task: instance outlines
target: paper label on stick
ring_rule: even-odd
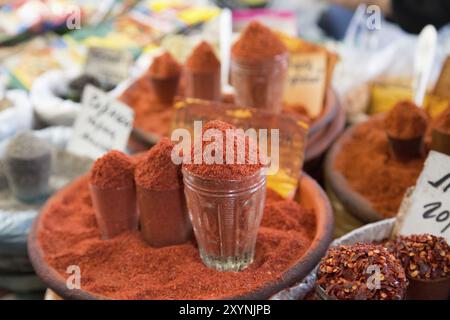
[[[435,86],[434,93],[435,95],[448,99],[450,99],[450,56],[448,56],[445,61],[442,67],[439,78]]]
[[[309,115],[314,118],[320,115],[323,107],[323,102],[325,93],[327,69],[327,57],[326,52],[314,52],[310,53],[291,53],[289,61],[288,77],[284,94],[284,102],[291,105],[301,105],[306,108]]]
[[[132,129],[134,117],[134,111],[124,104],[119,102],[93,86],[89,85],[84,90],[82,101],[82,107],[74,123],[74,131],[67,148],[70,152],[90,157],[95,159],[112,149],[124,151],[126,147]]]
[[[402,214],[402,220],[398,228],[398,233],[402,235],[418,234],[427,233],[443,237],[450,243],[450,156],[434,151],[430,151],[429,155],[425,162],[424,168],[417,182],[415,189],[410,197],[408,206],[404,210],[404,214]]]
[[[115,86],[128,77],[128,72],[132,62],[132,57],[130,52],[123,50],[99,47],[91,47],[88,51],[85,67],[85,71],[86,73],[95,77],[104,84]]]

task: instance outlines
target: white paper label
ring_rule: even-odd
[[[82,101],[82,107],[74,123],[74,131],[71,139],[68,145],[68,150],[74,153],[91,157],[95,159],[112,149],[123,151],[125,150],[132,128],[134,116],[134,111],[124,104],[119,102],[93,86],[89,85],[84,90]]]
[[[427,233],[443,237],[450,243],[450,157],[439,152],[431,151],[425,163],[424,168],[418,180],[414,191],[410,199],[410,203],[404,214],[402,223],[399,227],[399,234],[406,235]]]
[[[132,57],[129,51],[98,47],[91,47],[88,52],[85,67],[85,72],[95,77],[100,81],[108,85],[116,85],[127,78],[129,69],[132,62]]]

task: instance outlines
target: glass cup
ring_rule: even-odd
[[[9,185],[15,197],[21,201],[31,203],[44,201],[49,196],[49,181],[51,173],[51,169],[52,155],[50,150],[44,154],[31,158],[21,158],[10,156],[6,156],[4,163],[5,174]]]
[[[179,80],[179,75],[175,75],[177,76],[172,76],[167,78],[155,77],[150,77],[151,82],[156,96],[161,103],[168,104],[172,104],[173,101],[177,92]]]
[[[229,180],[207,179],[194,174],[183,168],[183,175],[185,187],[185,194],[189,213],[198,245],[201,259],[206,266],[221,271],[239,271],[250,265],[253,261],[258,230],[263,215],[266,186],[266,177],[262,169],[250,176],[237,180]]]
[[[185,96],[189,98],[194,98],[213,101],[221,101],[221,90],[220,73],[220,69],[215,70],[208,72],[200,72],[192,70],[185,68]]]
[[[185,243],[190,238],[192,231],[192,227],[187,212],[185,199],[182,187],[171,190],[156,191],[144,188],[138,185],[137,188],[137,199],[140,223],[140,231],[145,241],[150,245],[154,247],[161,247]]]
[[[94,185],[90,184],[90,191],[96,218],[100,231],[102,239],[110,239],[118,235],[123,232],[128,231],[137,230],[138,226],[138,217],[136,207],[136,194],[135,187],[115,188],[101,188]]]
[[[277,114],[282,112],[284,87],[287,75],[288,65],[288,53],[283,53],[272,58],[258,63],[245,61],[240,60],[236,58],[231,58],[231,81],[235,91],[235,100],[238,105],[255,108],[263,109],[271,113]]]

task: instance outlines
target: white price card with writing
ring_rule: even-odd
[[[429,155],[425,162],[423,170],[418,180],[415,188],[409,199],[408,204],[404,209],[398,228],[398,233],[402,235],[418,234],[427,233],[443,237],[450,243],[450,156],[434,151],[430,151]]]
[[[288,75],[284,93],[284,100],[287,104],[296,105],[302,105],[311,117],[317,117],[322,111],[326,85],[327,65],[327,57],[325,52],[314,52],[312,53],[303,53],[291,54],[289,61]]]
[[[93,76],[108,85],[116,85],[127,78],[132,61],[132,56],[130,52],[126,50],[98,47],[90,47],[88,51],[85,66],[85,73]]]
[[[83,92],[82,103],[82,107],[74,123],[74,131],[71,139],[68,145],[68,150],[74,153],[91,157],[95,159],[112,149],[124,151],[128,141],[132,128],[134,117],[134,111],[129,107],[112,98],[102,91],[89,84]]]

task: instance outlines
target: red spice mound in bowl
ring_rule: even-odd
[[[259,161],[258,150],[250,150],[250,141],[249,137],[239,138],[239,134],[234,126],[219,120],[215,120],[207,123],[203,128],[202,137],[202,148],[193,146],[191,154],[191,163],[187,163],[183,165],[185,169],[192,173],[205,178],[232,180],[238,180],[246,176],[250,176],[263,167]],[[214,163],[208,164],[204,156],[208,147],[212,147],[214,143],[217,146],[212,153],[218,150],[222,150],[223,154],[221,156],[222,164]],[[233,149],[234,159],[233,164],[226,163],[227,157],[227,135],[235,133],[233,140]],[[221,133],[222,137],[222,141],[215,141],[215,135],[209,141],[205,135],[210,130],[214,130]],[[238,164],[238,154],[239,150],[245,150],[245,156],[244,163]],[[193,163],[197,154],[202,160],[200,164]],[[256,159],[255,163],[250,162],[252,159]],[[220,143],[223,147],[219,147]]]
[[[410,278],[426,280],[433,280],[450,277],[450,247],[444,238],[428,234],[418,234],[406,236],[399,236],[392,240],[388,240],[384,244],[389,250],[399,258],[407,274]]]
[[[181,67],[179,63],[174,59],[170,53],[165,52],[154,59],[149,69],[149,75],[158,78],[168,78],[178,76],[181,71]]]
[[[66,269],[70,265],[78,265],[81,271],[81,289],[95,296],[116,299],[213,299],[243,296],[277,281],[281,281],[285,271],[295,265],[312,244],[312,238],[308,236],[310,230],[301,223],[286,229],[276,228],[282,222],[277,220],[264,224],[259,230],[254,263],[242,272],[222,272],[207,268],[201,261],[196,244],[193,240],[184,244],[160,248],[152,248],[143,241],[138,232],[127,232],[109,240],[101,240],[94,214],[89,194],[87,179],[81,178],[58,194],[41,214],[36,232],[37,243],[47,264],[58,272],[60,281],[64,284],[67,277]]]
[[[319,265],[316,284],[320,286],[329,297],[333,297],[339,300],[402,300],[405,295],[408,282],[406,278],[405,272],[399,260],[385,248],[379,245],[358,243],[350,246],[343,245],[329,249],[328,254],[324,257]],[[381,274],[380,288],[369,288],[368,283],[370,282],[369,278],[375,273],[369,270],[370,266],[378,267]]]
[[[130,157],[119,151],[114,150],[109,152],[95,161],[90,173],[90,183],[101,188],[120,188],[129,187],[134,184],[134,164]]]
[[[396,104],[387,114],[384,121],[385,123],[386,130],[389,136],[399,139],[410,139],[417,138],[424,135],[427,128],[427,116],[425,112],[411,102],[407,101],[401,101]]]
[[[433,120],[433,127],[438,130],[444,133],[449,134],[450,134],[450,106],[446,109]]]
[[[164,190],[170,190],[179,188],[182,184],[181,167],[180,165],[176,165],[172,162],[171,155],[174,144],[167,138],[162,138],[160,142],[151,148],[147,153],[145,157],[140,160],[136,166],[135,173],[135,178],[136,184],[147,189],[159,191]]]
[[[191,54],[188,58],[185,66],[189,69],[196,72],[209,72],[214,71],[220,68],[220,63],[217,57],[214,52],[213,48],[206,42],[202,41],[199,45],[196,46]]]
[[[235,58],[251,62],[259,62],[287,52],[286,46],[272,30],[257,21],[252,21],[244,30],[236,43],[232,47],[232,56]]]
[[[334,168],[344,176],[351,188],[364,197],[371,203],[374,209],[384,217],[390,217],[395,216],[405,193],[406,189],[414,185],[423,168],[425,158],[421,157],[404,161],[398,160],[390,154],[388,141],[382,117],[376,117],[355,127],[351,135],[342,144],[341,148],[336,156]]]

